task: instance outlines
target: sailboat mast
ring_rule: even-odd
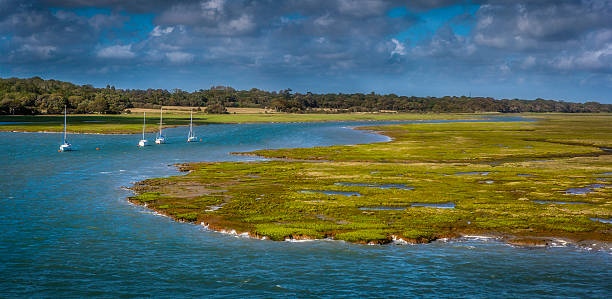
[[[66,129],[67,119],[66,115],[67,111],[67,107],[65,104],[64,119],[64,129],[63,142],[65,145],[66,141]]]
[[[192,124],[193,114],[193,110],[191,110],[190,121],[190,126],[189,137],[192,137],[193,134],[192,129]]]
[[[145,138],[145,134],[146,118],[146,112],[144,112],[143,119],[143,125],[142,136],[142,140],[146,139]]]
[[[159,135],[162,136],[162,131],[163,115],[163,105],[160,109],[160,128],[159,128],[160,130]]]

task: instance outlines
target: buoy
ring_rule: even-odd
[[[99,146],[98,148],[97,146],[96,150],[100,150]]]
[[[58,150],[58,152],[61,152],[61,150]]]
[[[202,139],[199,140],[202,141]]]

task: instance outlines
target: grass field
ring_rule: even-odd
[[[575,241],[588,240],[612,242],[612,224],[594,220],[612,218],[612,152],[603,149],[612,147],[612,115],[538,115],[543,121],[514,123],[499,122],[487,123],[406,124],[365,128],[393,137],[393,142],[305,149],[277,150],[262,150],[254,153],[262,156],[295,159],[258,162],[195,163],[181,166],[190,174],[140,182],[133,189],[139,194],[129,199],[178,220],[205,224],[216,230],[234,230],[274,240],[309,238],[330,238],[360,243],[386,243],[399,239],[410,242],[427,242],[444,237],[454,237],[466,234],[486,234],[503,235],[517,243],[539,244],[548,238],[564,238]]]
[[[255,113],[249,108],[235,114],[228,114],[210,115],[203,112],[194,112],[194,124],[201,125],[221,123],[308,122],[331,121],[371,121],[404,120],[458,119],[470,119],[484,117],[478,114],[422,114],[400,113],[355,113],[333,114],[298,114],[276,113]],[[139,133],[142,129],[143,114],[139,109],[138,113],[115,115],[68,115],[68,132],[73,133],[101,133],[106,134],[129,133]],[[40,116],[0,116],[0,131],[45,132],[59,132],[63,130],[63,115],[42,115]],[[164,113],[164,125],[168,127],[185,126],[189,125],[190,115],[188,110],[167,109]],[[159,123],[159,110],[143,109],[147,111],[147,132],[155,132]]]

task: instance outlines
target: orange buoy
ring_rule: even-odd
[[[61,152],[61,150],[58,150],[58,152]]]
[[[96,150],[99,150],[101,148],[97,147]]]
[[[202,141],[202,139],[199,140]]]

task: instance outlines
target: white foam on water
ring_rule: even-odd
[[[461,237],[465,239],[476,240],[481,240],[485,241],[489,240],[498,239],[497,237],[481,235],[464,235]]]
[[[395,235],[392,235],[392,243],[396,245],[412,245],[412,243],[410,243],[403,239]]]
[[[300,243],[307,242],[312,242],[316,240],[312,239],[296,239],[290,238],[286,238],[285,237],[284,242]]]
[[[144,214],[148,214],[156,216],[167,217],[168,219],[168,216],[160,213],[156,211],[146,210],[148,211],[140,211],[140,213]]]
[[[549,247],[554,247],[558,248],[563,247],[567,247],[569,246],[569,242],[566,241],[561,239],[555,239],[550,243]]]
[[[241,233],[237,233],[237,231],[232,229],[232,230],[229,231],[225,230],[221,230],[218,232],[225,234],[226,234],[237,237],[242,238],[251,238],[248,232]]]

